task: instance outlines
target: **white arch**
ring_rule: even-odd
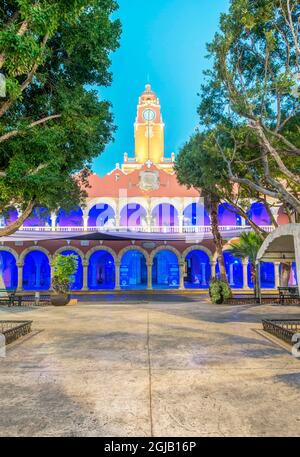
[[[182,260],[185,261],[186,257],[190,252],[195,251],[201,251],[207,254],[209,258],[210,261],[212,261],[213,255],[211,251],[206,247],[201,245],[192,245],[184,250],[182,254]]]
[[[152,251],[151,250],[150,259],[151,263],[153,263],[153,260],[156,254],[161,251],[169,251],[173,252],[176,256],[178,261],[178,264],[182,263],[182,258],[180,253],[177,249],[172,246],[168,245],[162,245],[158,247]]]
[[[159,197],[157,198],[152,198],[151,200],[150,207],[151,213],[152,215],[153,211],[158,205],[163,204],[168,204],[173,206],[176,210],[179,216],[182,212],[182,202],[180,198],[171,198],[165,197],[163,198]]]
[[[22,252],[19,257],[19,261],[20,263],[24,263],[24,258],[25,260],[26,255],[33,251],[39,251],[45,253],[48,258],[50,264],[51,262],[53,257],[47,249],[41,246],[32,246],[22,251]]]
[[[123,257],[127,252],[132,251],[138,251],[142,253],[145,257],[146,263],[149,263],[149,256],[148,252],[144,249],[138,246],[132,245],[133,246],[128,246],[124,248],[119,252],[118,257],[119,262],[121,262]]]
[[[18,254],[14,249],[7,246],[8,247],[4,246],[0,246],[0,251],[6,251],[12,254],[14,257],[16,261],[17,264],[19,260],[19,256]]]
[[[53,255],[53,258],[57,256],[59,254],[65,251],[70,251],[70,250],[75,252],[80,256],[82,261],[86,260],[85,259],[85,256],[83,252],[78,248],[70,245],[66,245],[68,246],[64,246],[57,249]]]
[[[142,198],[131,198],[133,199],[129,199],[123,202],[122,203],[119,209],[119,213],[121,216],[121,212],[129,205],[132,204],[140,205],[145,211],[147,215],[147,206],[148,208],[147,200],[146,200]]]
[[[112,248],[106,246],[102,246],[96,246],[92,248],[86,253],[85,258],[88,264],[90,260],[90,257],[96,252],[101,251],[105,251],[111,254],[113,258],[115,263],[117,262],[118,258],[117,254],[115,252]]]

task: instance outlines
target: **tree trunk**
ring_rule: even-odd
[[[288,287],[289,283],[290,276],[291,272],[292,264],[290,263],[281,263],[281,267],[280,282],[280,286],[283,287]]]
[[[218,262],[219,266],[220,275],[220,279],[228,283],[228,279],[227,278],[225,265],[223,251],[223,241],[222,236],[219,230],[218,209],[219,201],[212,199],[211,204],[211,227],[214,241],[216,249]]]
[[[7,236],[12,234],[18,230],[22,225],[25,220],[30,216],[33,210],[36,203],[35,200],[31,200],[22,214],[15,222],[5,227],[0,229],[0,238],[4,236]]]
[[[251,276],[251,280],[253,284],[254,288],[254,295],[257,302],[258,302],[259,297],[258,290],[258,283],[257,270],[256,266],[251,263],[251,271],[250,269]]]

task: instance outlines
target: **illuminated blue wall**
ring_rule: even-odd
[[[208,288],[210,280],[211,274],[211,269],[209,256],[205,252],[198,250],[194,250],[189,253],[186,257],[186,264],[185,287],[188,288]]]
[[[152,273],[152,283],[154,288],[179,288],[179,277],[180,277],[178,261],[177,256],[171,251],[167,250],[163,250],[158,252],[155,256],[153,260]]]
[[[124,254],[121,260],[120,271],[120,285],[122,289],[143,289],[147,288],[147,266],[145,257],[141,251],[135,250],[130,250]]]
[[[261,272],[260,279],[261,287],[264,288],[274,288],[275,286],[275,267],[273,263],[269,262],[261,262],[260,266]],[[249,261],[248,268],[248,285],[251,289],[252,288],[254,287],[253,283],[251,280],[251,264]]]
[[[115,213],[113,209],[110,205],[106,204],[97,204],[91,208],[89,212],[88,225],[90,227],[95,227],[104,226],[110,220],[114,219],[115,217]]]
[[[242,220],[240,216],[234,212],[234,208],[230,205],[228,203],[224,203],[220,205],[219,204],[218,212],[218,216],[219,224],[222,226],[241,226],[242,224]]]
[[[15,258],[10,252],[4,251],[0,251],[0,274],[3,280],[5,287],[8,288],[16,289],[17,288],[18,278],[18,271]],[[0,286],[0,287],[4,285],[3,284]]]
[[[124,227],[129,227],[140,226],[142,223],[143,219],[146,219],[146,210],[139,204],[134,203],[130,203],[125,206],[121,211],[120,216],[120,225]]]
[[[169,226],[171,227],[180,225],[179,224],[178,213],[175,207],[172,205],[168,203],[158,204],[152,211],[152,216],[154,221],[154,225],[155,225],[159,227]]]
[[[51,220],[49,211],[45,208],[39,207],[33,210],[32,214],[29,218],[24,221],[24,227],[42,227],[47,225],[51,225]]]
[[[243,288],[243,267],[241,259],[234,257],[230,252],[226,251],[224,253],[224,257],[226,272],[228,280],[229,283],[232,288]],[[220,273],[219,270],[219,265],[217,261],[216,270],[216,274],[218,278]]]
[[[77,271],[73,277],[74,281],[71,286],[71,290],[81,290],[83,286],[83,270],[82,261],[80,256],[76,251],[70,250],[66,250],[60,253],[64,256],[73,255],[77,257],[78,265]]]
[[[18,212],[15,208],[11,207],[4,215],[0,217],[0,226],[7,226],[11,224],[17,220],[18,216]]]
[[[112,255],[108,252],[104,250],[99,250],[92,254],[89,260],[88,271],[88,288],[92,290],[110,289],[114,289],[115,285],[115,268],[114,259]]]
[[[271,219],[263,203],[259,202],[258,202],[251,204],[250,210],[247,211],[247,214],[254,223],[258,225],[266,226],[271,224]]]
[[[210,219],[204,205],[202,205],[197,203],[193,203],[189,205],[184,209],[184,225],[189,226],[209,226],[210,224]]]
[[[76,207],[75,208],[70,211],[71,212],[67,212],[61,208],[58,212],[56,220],[56,225],[60,226],[61,227],[72,227],[83,226],[83,213],[81,209],[82,208]]]
[[[32,251],[25,256],[23,271],[23,290],[48,290],[50,287],[50,267],[48,257],[43,252],[39,251]]]

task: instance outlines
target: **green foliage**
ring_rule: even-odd
[[[112,78],[109,68],[111,52],[116,50],[119,44],[120,30],[120,21],[110,18],[118,6],[114,0],[45,0],[38,2],[27,0],[10,0],[1,4],[0,25],[0,69],[7,79],[7,98],[0,100],[0,213],[4,213],[11,204],[19,204],[23,210],[32,199],[40,206],[46,207],[51,211],[62,207],[67,210],[84,201],[88,175],[92,160],[100,154],[111,139],[115,128],[110,104],[99,96],[98,92],[91,88],[110,85]],[[11,132],[17,132],[7,139],[3,138]],[[31,124],[44,119],[41,124],[35,126]]]
[[[210,297],[213,304],[221,304],[232,297],[232,292],[229,285],[224,281],[223,281],[216,279],[212,279],[210,283],[209,292]]]
[[[69,292],[71,284],[74,282],[74,275],[76,274],[78,267],[78,256],[73,254],[65,256],[59,254],[55,257],[54,264],[54,273],[52,283],[53,288],[57,293],[61,293],[65,294]]]
[[[255,265],[257,255],[263,241],[256,233],[252,232],[244,232],[239,236],[239,241],[232,245],[229,249],[230,252],[233,256],[245,259],[249,258],[250,262]]]
[[[263,0],[231,0],[229,11],[221,16],[220,27],[213,40],[208,46],[209,56],[213,63],[213,68],[205,72],[206,80],[201,89],[201,102],[198,110],[201,123],[204,127],[214,134],[219,156],[224,162],[228,179],[254,194],[267,196],[282,201],[289,210],[300,215],[300,141],[299,130],[300,108],[299,98],[293,96],[294,75],[299,72],[300,52],[297,37],[300,12],[299,0],[292,0],[288,2]]]
[[[256,260],[258,252],[263,242],[263,241],[256,233],[252,232],[244,232],[239,236],[239,241],[230,247],[229,250],[232,255],[244,259],[249,259],[250,264],[250,268],[251,278],[254,285],[254,295],[258,298],[258,282],[256,264]]]

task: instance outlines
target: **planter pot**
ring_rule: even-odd
[[[69,303],[70,299],[70,295],[68,294],[55,294],[51,296],[51,304],[54,306],[65,306]]]

